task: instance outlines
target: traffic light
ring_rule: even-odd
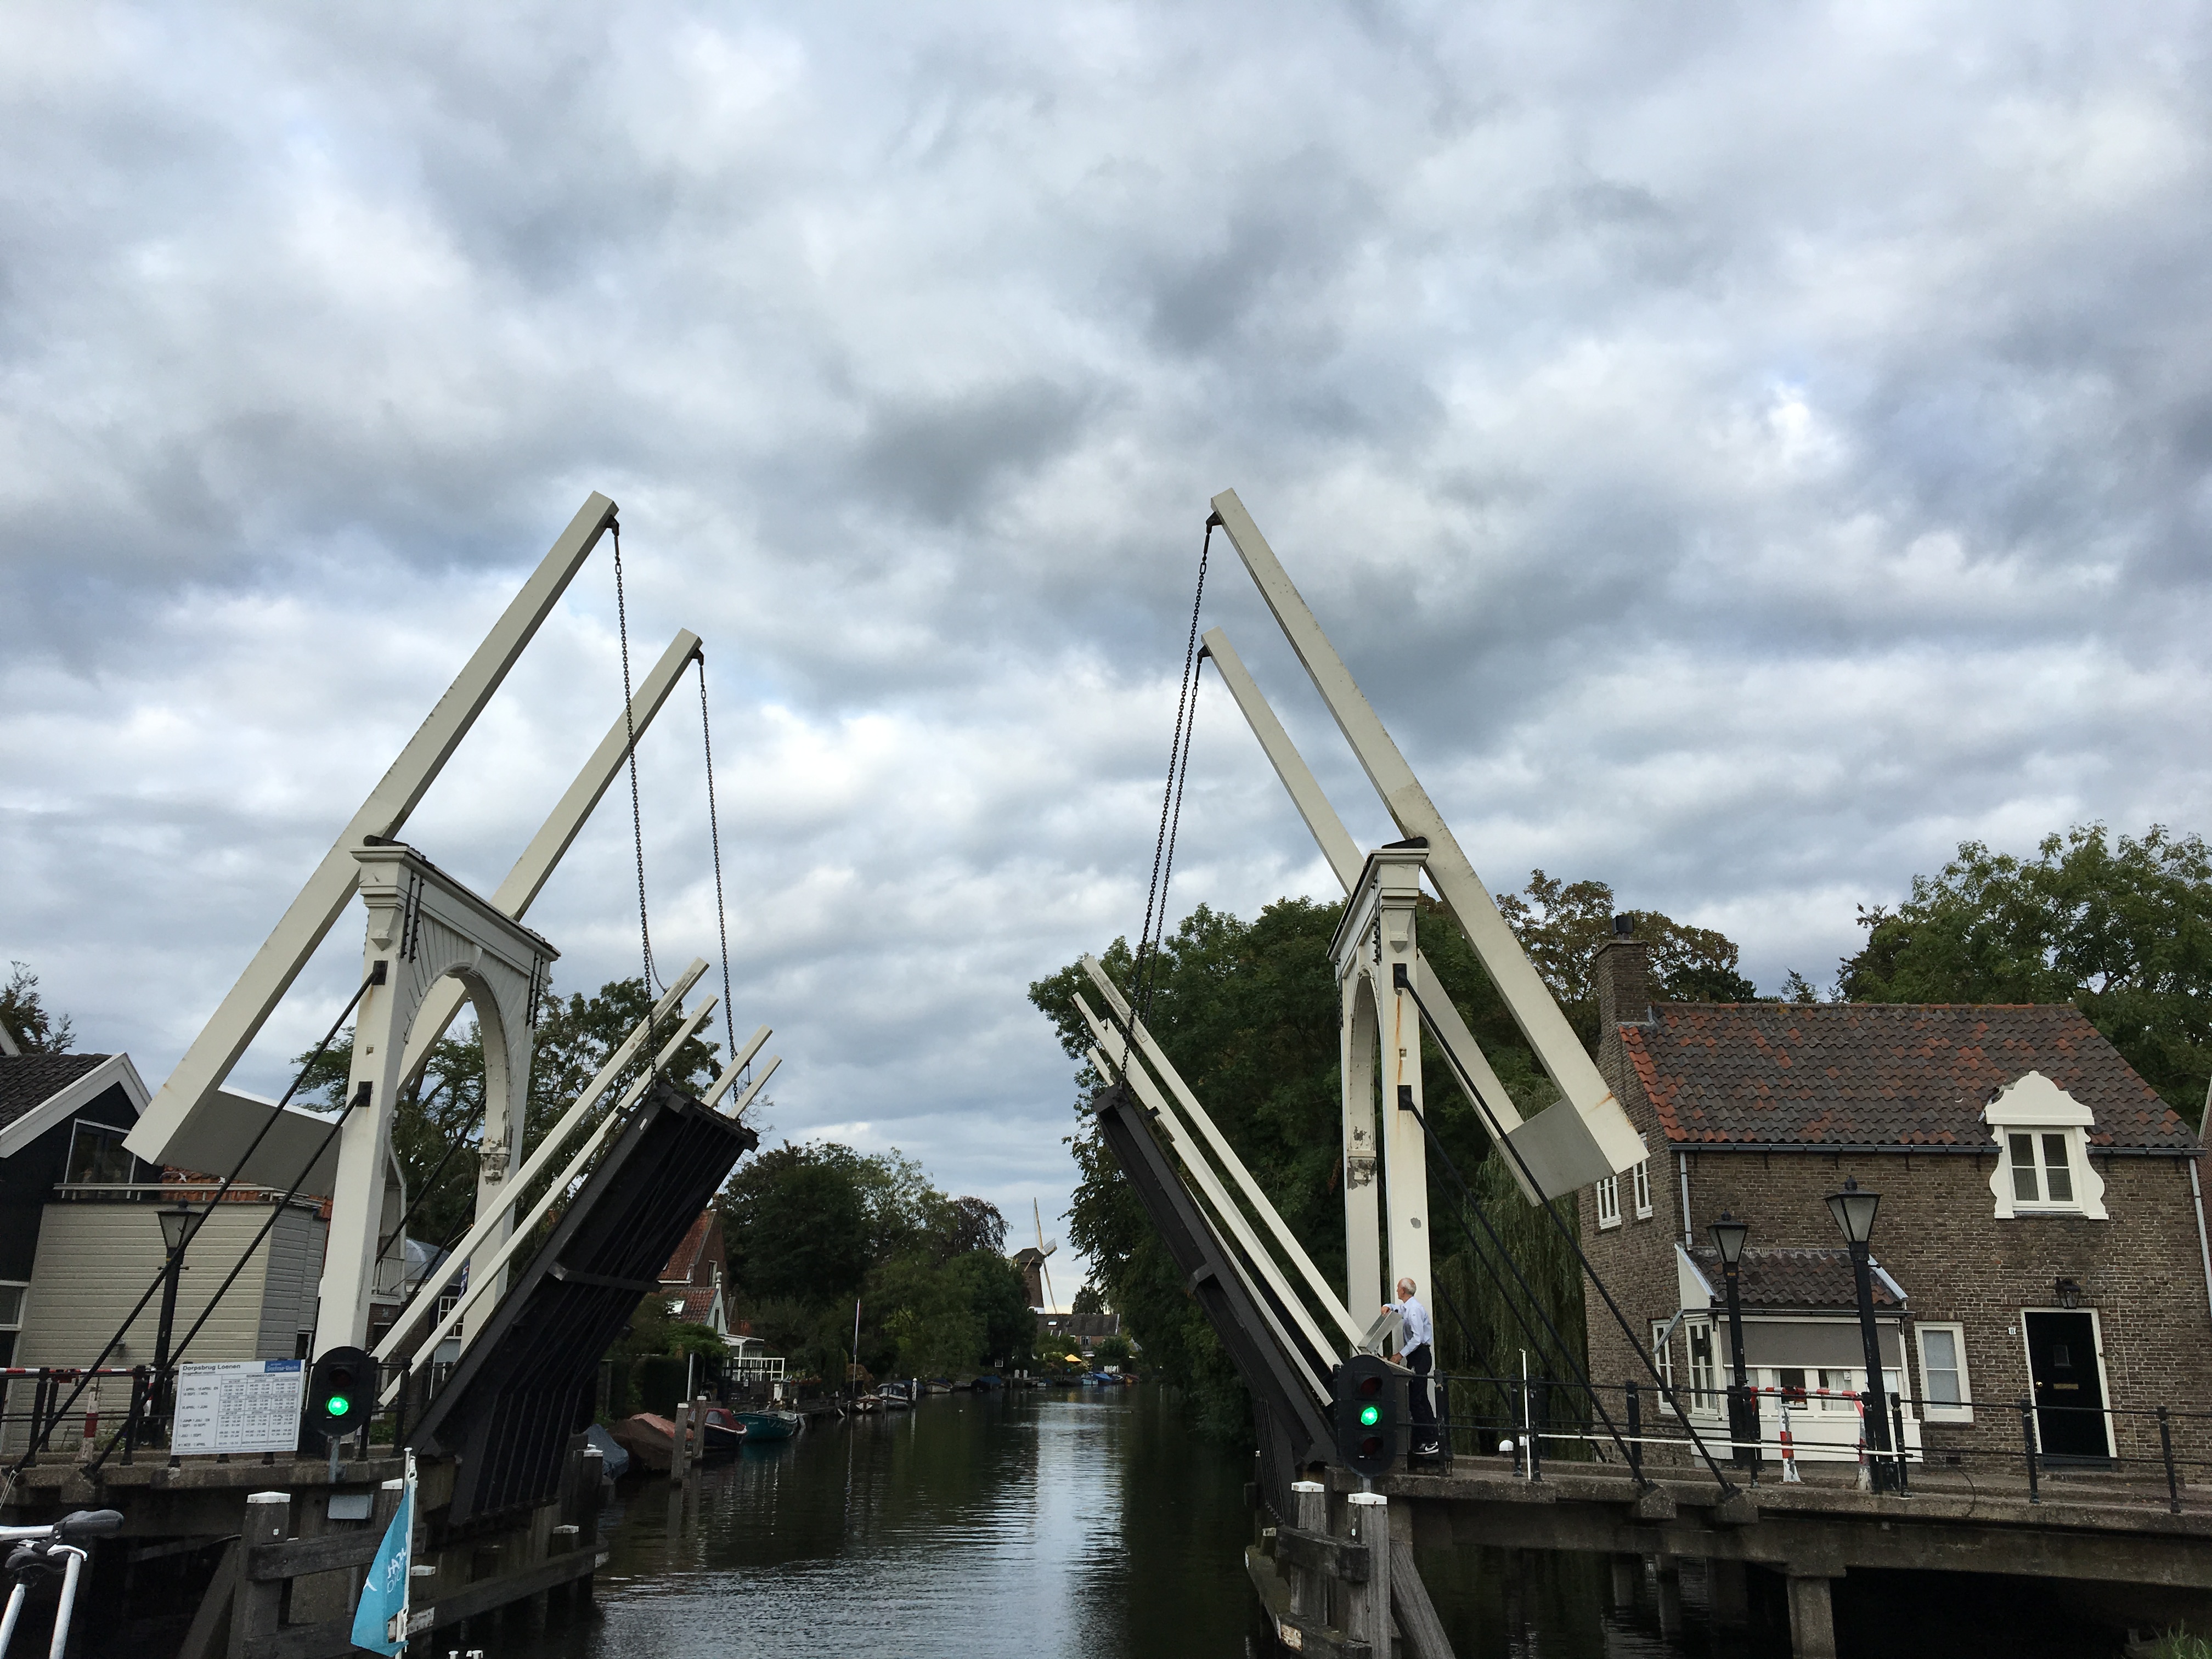
[[[1357,1352],[1334,1371],[1334,1426],[1339,1458],[1355,1473],[1370,1477],[1387,1472],[1400,1455],[1400,1443],[1407,1422],[1409,1371],[1375,1355]]]
[[[366,1425],[375,1408],[377,1368],[374,1357],[360,1348],[349,1346],[330,1349],[316,1360],[310,1373],[305,1413],[307,1426],[329,1443],[343,1438]]]

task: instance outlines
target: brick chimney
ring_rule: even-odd
[[[1594,968],[1601,1036],[1622,1023],[1647,1024],[1650,1018],[1651,993],[1649,944],[1633,936],[1632,917],[1618,914],[1613,919],[1613,935],[1598,948]]]

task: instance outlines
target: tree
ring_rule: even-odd
[[[23,1054],[69,1053],[75,1040],[72,1023],[67,1015],[54,1015],[46,1009],[40,992],[38,978],[22,961],[11,962],[9,980],[0,987],[0,1021]]]
[[[1591,879],[1565,884],[1537,869],[1522,894],[1498,894],[1498,908],[1586,1045],[1595,1048],[1598,1013],[1594,975],[1597,951],[1613,935],[1614,896],[1609,884]],[[1657,994],[1668,1001],[1749,1002],[1759,1000],[1758,988],[1739,972],[1740,948],[1721,933],[1680,923],[1657,911],[1629,911],[1637,937],[1648,943]]]
[[[1836,993],[1847,1000],[1871,1002],[2073,1003],[2185,1120],[2198,1121],[2212,1071],[2212,851],[2199,836],[2153,825],[2142,836],[2110,839],[2104,825],[2089,823],[2045,837],[2029,860],[1966,841],[1936,877],[1915,876],[1909,897],[1895,908],[1861,907],[1858,920],[1868,936],[1859,952],[1840,963]]]
[[[755,1296],[817,1307],[831,1301],[848,1304],[861,1285],[872,1260],[872,1226],[882,1226],[881,1218],[872,1218],[863,1183],[865,1161],[843,1146],[783,1146],[743,1163],[720,1201],[732,1277]]]

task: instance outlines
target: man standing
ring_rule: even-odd
[[[1413,1425],[1411,1455],[1420,1457],[1442,1456],[1430,1378],[1434,1366],[1432,1321],[1427,1310],[1416,1297],[1417,1283],[1409,1276],[1397,1281],[1398,1301],[1385,1304],[1385,1310],[1398,1313],[1401,1321],[1400,1362],[1413,1373],[1409,1389]]]

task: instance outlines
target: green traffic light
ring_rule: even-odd
[[[346,1395],[334,1394],[326,1400],[326,1415],[333,1418],[343,1417],[350,1411],[350,1401]]]
[[[1367,1427],[1374,1427],[1379,1421],[1381,1413],[1377,1407],[1370,1405],[1364,1407],[1359,1415],[1359,1420],[1362,1425]]]

